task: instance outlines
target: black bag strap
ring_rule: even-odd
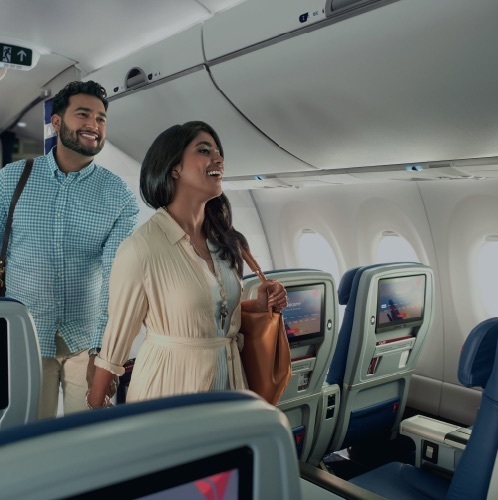
[[[24,169],[13,194],[9,208],[8,216],[5,227],[3,242],[0,254],[0,297],[5,297],[5,271],[6,255],[10,234],[15,207],[20,196],[24,188],[32,169],[34,161],[33,159],[28,159],[25,163]]]

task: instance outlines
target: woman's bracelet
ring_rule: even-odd
[[[104,404],[103,402],[102,408],[108,408],[113,406],[113,405],[110,400],[110,398],[106,395],[105,394]],[[99,407],[93,407],[89,404],[88,399],[88,397],[90,390],[86,391],[85,400],[87,408],[94,410],[95,409],[99,409]]]

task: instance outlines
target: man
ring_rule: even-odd
[[[43,379],[39,418],[55,417],[57,413],[59,386],[63,387],[64,414],[86,409],[85,395],[94,373],[94,359],[99,350],[107,319],[108,285],[111,265],[120,242],[132,232],[136,224],[139,209],[134,195],[121,179],[109,171],[94,163],[94,156],[101,151],[105,143],[108,100],[105,89],[95,82],[71,82],[54,97],[51,123],[57,133],[57,144],[50,153],[35,159],[33,169],[15,209],[6,262],[6,296],[19,300],[29,308],[37,328],[43,364]],[[24,166],[24,160],[6,165],[0,172],[0,242],[3,238],[10,201]]]

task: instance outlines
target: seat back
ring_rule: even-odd
[[[265,273],[269,279],[279,280],[286,288],[288,299],[288,307],[282,312],[289,342],[292,361],[292,373],[291,378],[277,406],[287,416],[295,437],[298,454],[301,461],[306,461],[311,447],[319,402],[324,379],[337,342],[338,308],[337,294],[334,280],[331,274],[317,270],[305,269],[289,269],[272,271]],[[257,276],[251,275],[244,278],[244,285],[243,299],[255,298],[261,281]]]
[[[314,457],[322,457],[328,452],[339,450],[372,438],[392,437],[397,431],[406,403],[410,379],[433,319],[433,271],[428,267],[418,263],[391,263],[358,267],[347,271],[341,280],[338,292],[339,303],[346,305],[343,321],[339,331],[337,346],[327,375],[324,391],[336,386],[340,392],[340,402],[336,405],[337,423],[333,429],[326,421],[319,423]]]
[[[301,499],[297,456],[289,426],[282,412],[247,391],[224,391],[178,396],[117,406],[113,408],[72,414],[58,419],[42,420],[22,427],[0,432],[0,481],[3,497],[29,499],[118,497],[123,498],[140,498],[163,493],[165,498],[208,498],[269,499],[282,498],[297,500]]]
[[[411,465],[394,462],[382,466],[352,479],[351,483],[388,498],[402,498],[408,500],[423,498],[432,498],[436,500],[465,500],[469,499],[490,500],[498,498],[498,318],[494,317],[486,320],[477,325],[469,334],[463,346],[459,363],[458,374],[459,381],[466,387],[483,387],[481,403],[471,433],[451,479],[445,479],[436,469],[436,475],[429,469],[420,469]]]
[[[35,420],[38,412],[41,384],[41,358],[36,329],[32,318],[26,306],[16,300],[8,298],[0,298],[0,429],[3,429]]]
[[[491,482],[498,486],[498,318],[494,317],[483,321],[470,332],[463,346],[458,369],[458,379],[465,387],[483,387],[483,391],[480,405],[469,440],[454,473],[448,494],[448,499],[479,498],[497,498],[498,492],[496,488],[491,496],[489,490]]]

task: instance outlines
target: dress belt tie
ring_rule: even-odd
[[[215,349],[221,347],[225,347],[227,356],[228,364],[227,362],[230,387],[232,389],[246,389],[242,374],[242,367],[240,353],[244,345],[244,338],[242,333],[238,332],[231,333],[224,337],[201,338],[181,337],[177,337],[162,335],[149,331],[147,333],[147,339],[154,344],[171,348],[179,347],[186,348],[210,348]]]

